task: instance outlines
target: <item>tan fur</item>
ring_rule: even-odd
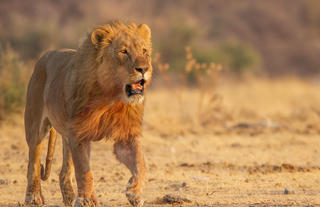
[[[119,161],[123,163],[128,167],[132,174],[127,190],[127,197],[132,206],[142,206],[143,203],[141,193],[145,178],[145,166],[139,140],[141,133],[144,105],[144,96],[139,94],[128,96],[125,90],[126,85],[130,85],[144,79],[146,88],[150,82],[152,73],[151,58],[151,33],[149,27],[145,25],[125,24],[117,22],[112,24],[99,26],[92,31],[77,51],[66,49],[48,52],[38,61],[28,87],[25,117],[26,138],[29,148],[28,183],[26,195],[26,203],[39,205],[44,203],[43,197],[41,193],[40,180],[41,171],[40,162],[40,155],[43,138],[51,127],[51,135],[56,131],[63,136],[63,164],[60,175],[60,186],[65,205],[71,205],[74,197],[71,181],[71,173],[74,166],[78,189],[78,198],[73,206],[96,206],[97,202],[93,185],[93,175],[90,169],[90,141],[97,141],[105,138],[115,141],[114,152]],[[42,179],[47,179],[50,171],[55,140],[50,136],[46,167],[42,174]]]

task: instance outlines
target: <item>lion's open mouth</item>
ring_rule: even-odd
[[[141,80],[135,83],[131,84],[127,84],[125,89],[126,91],[126,93],[128,97],[139,94],[143,95],[145,81],[146,80],[142,79]]]

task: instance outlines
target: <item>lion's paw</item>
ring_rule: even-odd
[[[80,198],[77,198],[74,204],[74,207],[95,207],[96,205],[96,204],[92,199],[82,198],[78,197]]]
[[[73,205],[72,204],[72,203],[74,199],[74,195],[64,195],[63,197],[63,201],[64,205],[68,207]]]
[[[71,186],[65,186],[62,188],[61,189],[63,197],[63,201],[66,207],[67,206],[72,206],[72,203],[75,198],[75,195]]]
[[[33,205],[40,206],[44,204],[44,199],[41,193],[42,192],[29,192],[26,194],[25,203],[28,205]]]
[[[133,207],[142,207],[144,203],[144,201],[141,196],[142,195],[140,195],[129,190],[126,192],[126,196],[128,200]]]

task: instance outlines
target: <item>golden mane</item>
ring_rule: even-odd
[[[81,140],[87,140],[96,141],[100,140],[105,137],[117,141],[128,141],[132,138],[140,137],[141,133],[141,129],[143,110],[143,105],[133,105],[127,104],[120,102],[118,102],[110,106],[94,106],[99,103],[93,103],[76,118],[73,123],[73,128],[75,128],[76,136]]]

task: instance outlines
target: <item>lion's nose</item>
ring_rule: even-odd
[[[136,67],[135,70],[143,74],[148,70],[148,67],[143,67],[145,68],[140,67]]]

